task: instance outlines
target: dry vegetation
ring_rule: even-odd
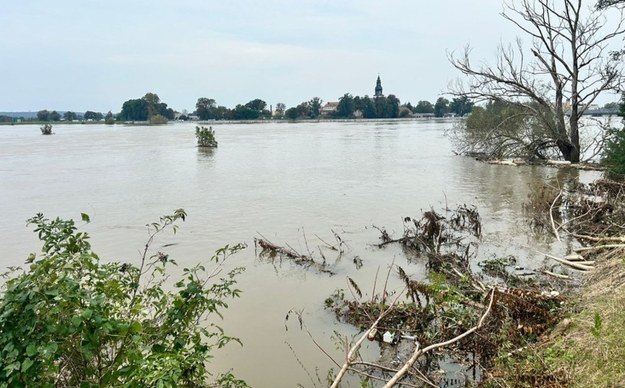
[[[555,226],[554,232],[565,231],[577,238],[583,244],[577,251],[585,254],[585,260],[594,262],[594,269],[586,275],[582,292],[572,301],[569,316],[536,343],[516,353],[500,354],[494,367],[484,385],[496,387],[614,387],[621,386],[625,380],[625,324],[625,241],[622,230],[625,223],[625,203],[623,199],[625,184],[609,181],[596,181],[574,197],[569,195],[565,205],[570,210],[571,218]]]

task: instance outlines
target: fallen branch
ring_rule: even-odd
[[[542,273],[559,279],[568,280],[572,280],[572,278],[570,276],[561,274],[554,273],[550,271],[544,270],[543,269]]]
[[[562,195],[562,191],[560,191],[556,197],[554,199],[550,207],[549,212],[550,219],[552,228],[555,236],[558,241],[561,241],[559,233],[557,228],[556,227],[553,215],[553,209],[556,203],[561,196]]]
[[[255,245],[261,246],[262,250],[273,252],[280,254],[290,258],[305,259],[310,259],[309,257],[301,254],[289,247],[284,247],[276,245],[263,238],[254,238]]]
[[[585,261],[585,258],[582,256],[578,254],[572,254],[564,257],[565,260],[580,262],[581,261]]]
[[[361,361],[352,362],[352,366],[360,366],[378,369],[383,371],[396,373],[398,370],[391,368],[378,364],[369,362]],[[380,381],[386,382],[386,379],[366,373],[357,369],[349,369],[354,372],[362,375],[366,377]],[[420,376],[415,375],[416,379],[417,378],[427,385],[436,388],[438,388],[438,386],[434,384],[421,374]],[[418,385],[407,383],[402,383],[402,385],[407,387],[422,388],[424,385]],[[417,370],[417,372],[421,372]]]
[[[288,244],[285,246],[279,246],[271,242],[263,236],[263,238],[254,238],[254,243],[256,248],[260,247],[261,251],[258,255],[260,257],[266,256],[271,258],[277,256],[281,259],[283,258],[292,259],[296,264],[308,267],[313,267],[323,273],[327,273],[331,275],[336,274],[331,270],[329,269],[325,257],[321,251],[319,251],[323,261],[316,261],[306,242],[306,247],[309,253],[308,255],[302,254],[298,252]]]
[[[570,233],[570,235],[576,238],[590,241],[599,242],[620,242],[625,243],[625,237],[619,236],[618,237],[614,236],[611,237],[607,236],[603,236],[599,237],[595,236],[579,235],[581,234]]]
[[[376,320],[363,334],[355,344],[351,348],[347,353],[345,362],[341,368],[331,386],[331,388],[337,388],[344,375],[348,371],[352,364],[356,354],[361,346],[365,339],[367,339],[370,333],[377,330],[377,326],[382,319],[391,312],[395,304],[405,290],[405,288],[402,292],[398,293],[396,297],[386,310],[384,310]]]
[[[399,381],[408,371],[412,367],[419,357],[428,352],[437,348],[447,346],[459,341],[481,328],[485,319],[490,312],[493,304],[496,290],[495,288],[491,288],[490,293],[490,301],[487,309],[479,320],[477,325],[461,334],[449,340],[431,345],[425,348],[421,349],[418,343],[416,344],[416,348],[411,357],[403,366],[384,386],[384,388],[389,388],[395,386]]]
[[[574,249],[576,253],[577,252],[581,252],[599,250],[604,249],[625,248],[625,244],[607,244],[603,245],[600,245],[588,247],[583,247]]]
[[[589,265],[582,264],[578,262],[575,262],[571,261],[551,255],[544,253],[538,252],[545,256],[554,260],[562,264],[564,264],[574,269],[585,271],[592,270],[594,269],[594,267]]]

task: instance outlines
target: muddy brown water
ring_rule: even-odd
[[[231,259],[230,266],[246,266],[246,271],[239,279],[242,298],[232,301],[221,324],[229,335],[240,337],[244,346],[231,345],[216,352],[212,367],[216,373],[230,369],[254,387],[324,386],[327,372],[333,365],[294,320],[284,321],[289,309],[302,310],[305,326],[324,349],[341,364],[344,351],[337,349],[335,334],[356,335],[353,327],[337,323],[333,315],[324,309],[324,300],[337,288],[347,288],[347,276],[358,283],[366,297],[370,297],[378,270],[378,290],[391,262],[402,266],[410,276],[423,277],[426,270],[420,260],[408,260],[398,247],[374,248],[379,235],[372,225],[386,227],[390,233],[401,234],[403,216],[415,217],[431,207],[440,212],[464,203],[477,205],[483,220],[484,242],[479,252],[480,258],[491,258],[495,255],[518,254],[521,266],[540,266],[545,258],[536,251],[561,251],[566,249],[547,237],[530,233],[521,209],[532,186],[551,180],[581,179],[586,182],[598,177],[597,173],[539,167],[516,167],[489,165],[454,155],[444,133],[453,121],[415,121],[233,124],[213,125],[220,147],[209,152],[196,147],[193,123],[157,126],[54,125],[54,136],[42,136],[38,126],[0,126],[0,199],[1,267],[22,264],[29,253],[41,249],[34,234],[24,221],[39,211],[48,216],[80,219],[81,212],[90,214],[92,222],[84,227],[92,236],[93,249],[105,260],[138,261],[147,235],[144,225],[181,207],[190,215],[177,234],[160,236],[154,248],[169,253],[182,267],[205,261],[213,251],[227,243],[247,242],[248,248]],[[252,239],[261,235],[279,245],[287,244],[301,252],[313,251],[317,258],[321,240],[334,243],[333,230],[350,246],[342,256],[324,249],[333,276],[286,262],[256,258]],[[375,360],[378,349],[372,342],[364,352]],[[355,266],[354,257],[362,259],[362,267]]]

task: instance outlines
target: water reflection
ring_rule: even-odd
[[[197,147],[198,162],[201,163],[213,164],[215,162],[215,158],[216,148],[210,147]]]

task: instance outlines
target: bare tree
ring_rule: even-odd
[[[504,11],[500,14],[533,40],[530,48],[526,48],[520,39],[506,48],[500,46],[496,64],[475,66],[470,60],[470,47],[466,48],[460,57],[449,54],[450,63],[468,77],[467,84],[458,83],[452,90],[452,94],[479,100],[500,100],[522,106],[531,118],[532,125],[539,127],[543,138],[539,139],[541,146],[556,149],[561,157],[572,162],[579,162],[581,153],[580,140],[581,117],[602,92],[619,88],[623,79],[621,58],[610,51],[609,45],[611,40],[625,32],[622,8],[618,20],[611,26],[600,9],[582,5],[583,0],[510,0],[504,4]],[[488,128],[488,133],[497,134],[496,128]],[[488,136],[482,141],[493,141]]]

